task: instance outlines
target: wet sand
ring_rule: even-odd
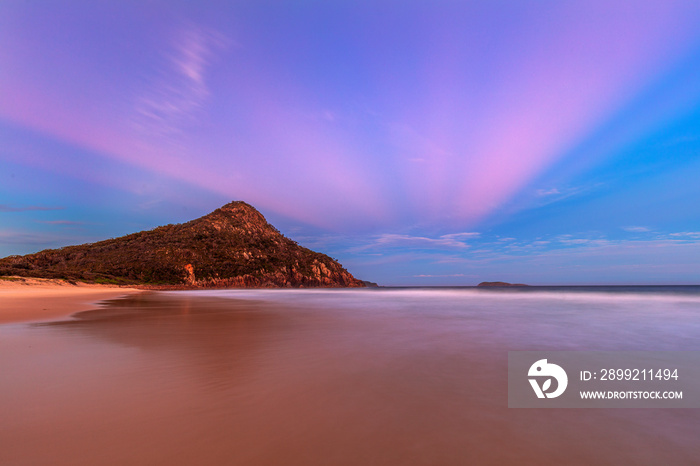
[[[499,316],[494,309],[462,315],[440,308],[434,301],[345,306],[342,299],[332,306],[321,300],[224,299],[195,293],[144,293],[113,301],[102,309],[80,313],[75,319],[43,324],[13,324],[0,326],[0,465],[188,465],[203,464],[286,465],[646,464],[697,464],[700,453],[696,440],[700,417],[695,409],[507,409],[507,349],[531,349],[555,323],[538,321],[537,314],[510,324],[522,309]],[[570,328],[569,342],[589,331],[564,322],[561,328]],[[608,341],[608,329],[597,336]],[[433,302],[430,313],[420,306]]]
[[[59,319],[67,317],[77,312],[95,308],[96,303],[103,300],[140,292],[136,289],[106,285],[78,284],[72,284],[62,280],[54,280],[23,278],[14,277],[12,280],[0,279],[0,323],[42,321]]]

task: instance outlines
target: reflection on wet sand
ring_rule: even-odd
[[[507,408],[507,351],[510,345],[504,318],[482,321],[456,318],[452,311],[431,310],[431,316],[385,309],[330,308],[299,303],[244,301],[206,296],[152,293],[113,301],[107,308],[79,314],[75,320],[32,326],[8,326],[0,336],[2,409],[0,464],[115,464],[376,465],[547,464],[690,464],[700,456],[694,435],[700,420],[695,410],[519,410]]]
[[[177,298],[152,294],[135,296],[114,301],[110,308],[79,313],[76,320],[50,323],[45,325],[67,331],[91,336],[139,350],[145,358],[153,359],[154,363],[165,362],[181,369],[195,372],[190,375],[205,387],[214,387],[234,383],[243,379],[248,371],[254,370],[256,353],[264,343],[265,337],[276,328],[284,325],[284,315],[277,315],[261,303],[241,302],[211,298]]]

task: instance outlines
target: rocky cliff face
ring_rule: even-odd
[[[243,202],[230,203],[205,216],[183,224],[168,225],[154,229],[96,243],[45,251],[25,256],[11,256],[0,260],[0,275],[14,275],[51,278],[63,278],[101,282],[185,285],[196,287],[360,287],[365,285],[355,278],[336,261],[325,255],[300,246],[279,232],[253,207]]]

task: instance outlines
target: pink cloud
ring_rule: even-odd
[[[367,60],[365,70],[351,70],[371,76],[373,89],[380,96],[371,103],[379,109],[359,116],[379,123],[347,122],[342,111],[333,109],[298,77],[274,73],[287,68],[268,66],[269,55],[254,56],[263,48],[235,49],[221,46],[228,40],[214,30],[190,24],[170,34],[168,48],[159,51],[160,62],[132,70],[127,56],[124,80],[111,77],[88,93],[70,79],[92,69],[75,56],[55,62],[64,81],[39,76],[29,64],[46,59],[50,52],[18,42],[1,52],[2,67],[20,71],[0,74],[0,116],[109,157],[219,193],[324,228],[360,227],[378,229],[396,222],[404,214],[416,223],[429,223],[438,217],[461,226],[473,225],[498,209],[624,106],[685,53],[698,33],[691,4],[670,1],[653,3],[621,2],[613,4],[589,2],[559,4],[519,23],[487,31],[476,15],[464,24],[446,22],[413,58],[424,68],[413,70],[417,76],[397,76],[377,55]],[[396,151],[389,156],[369,143],[381,140]]]

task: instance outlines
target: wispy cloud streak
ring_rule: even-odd
[[[73,221],[67,220],[55,220],[53,221],[39,221],[39,223],[42,223],[50,225],[82,225],[86,222]]]
[[[480,233],[474,232],[464,232],[460,233],[448,234],[434,238],[423,236],[415,236],[400,234],[383,234],[376,237],[371,243],[351,249],[354,252],[360,252],[369,249],[396,248],[437,249],[465,249],[471,247],[463,240],[479,238]]]
[[[151,84],[137,100],[134,124],[142,134],[150,136],[155,135],[168,138],[173,138],[195,123],[203,110],[211,92],[207,82],[207,74],[218,50],[224,48],[228,42],[223,35],[215,31],[190,25],[179,33],[172,42],[171,49],[162,54],[163,60]]]
[[[679,239],[700,239],[700,232],[679,232],[675,233],[671,233],[670,236]]]
[[[0,212],[7,212],[5,213],[14,212],[37,211],[46,211],[63,210],[64,207],[37,206],[23,206],[17,207],[5,204],[0,204]]]

